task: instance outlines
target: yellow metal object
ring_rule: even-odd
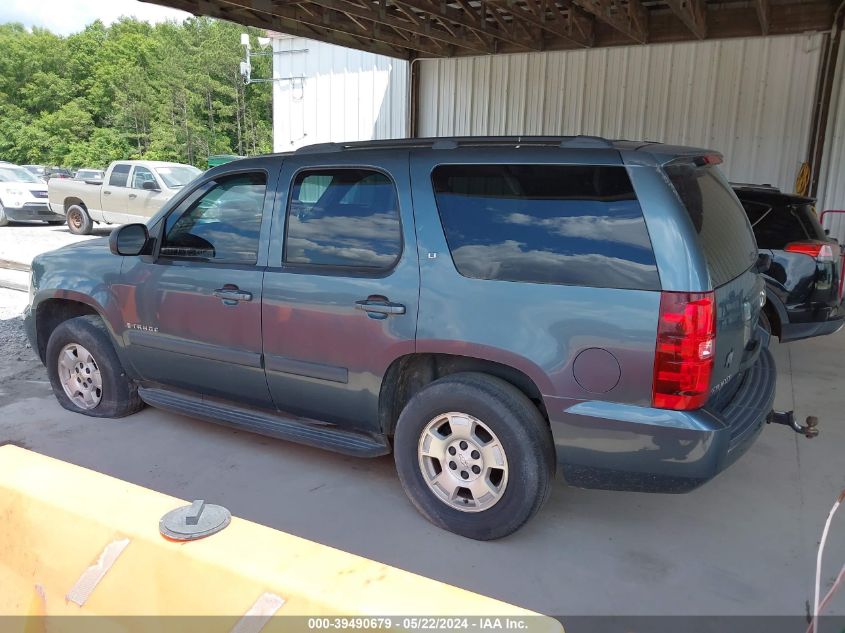
[[[795,183],[795,193],[802,196],[807,196],[809,192],[810,178],[810,168],[808,163],[804,162],[799,169],[799,171]]]
[[[157,528],[160,516],[186,502],[13,446],[0,447],[0,615],[24,615],[37,617],[11,619],[11,630],[26,632],[45,631],[204,631],[321,631],[305,618],[291,619],[277,616],[388,616],[392,628],[402,628],[404,616],[498,616],[504,630],[509,617],[526,623],[529,631],[561,633],[561,623],[492,599],[237,518],[223,531],[201,540],[177,543],[162,538]],[[196,618],[50,618],[70,614],[117,616],[219,616],[200,621]],[[276,612],[262,629],[254,617],[245,629],[241,620],[245,613],[265,613]]]

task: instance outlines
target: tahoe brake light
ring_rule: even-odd
[[[697,293],[671,292],[663,291],[661,296],[654,367],[652,406],[658,408],[681,410],[690,410],[702,407],[708,398],[715,353],[716,319],[714,292]]]

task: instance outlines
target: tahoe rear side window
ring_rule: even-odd
[[[757,246],[745,211],[727,181],[716,167],[711,165],[697,165],[689,162],[666,165],[665,171],[691,219],[708,266],[714,287],[720,286],[732,280],[750,268],[757,258]]]
[[[622,166],[558,165],[488,165],[445,165],[435,168],[432,178],[438,211],[455,266],[462,275],[470,278],[601,287],[658,290],[660,286],[656,264],[642,212],[626,170]]]
[[[383,173],[367,169],[340,168],[301,171],[294,179],[288,211],[284,256],[284,262],[288,264],[312,266],[343,267],[367,270],[383,270],[391,268],[400,256],[402,244],[398,202],[395,186],[389,177]]]

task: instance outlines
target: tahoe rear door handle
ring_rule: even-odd
[[[251,292],[240,290],[237,286],[227,285],[222,288],[217,289],[213,292],[214,296],[222,299],[224,303],[231,305],[237,302],[244,301],[251,301],[253,296]]]
[[[372,315],[398,315],[405,314],[406,310],[405,306],[401,304],[391,302],[385,299],[371,299],[355,302],[355,307]]]
[[[132,193],[127,196],[131,199],[133,199],[137,197],[137,194]]]

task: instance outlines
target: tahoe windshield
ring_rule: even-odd
[[[25,169],[14,166],[2,166],[0,169],[0,182],[14,182],[37,183],[42,182],[39,178]]]
[[[684,205],[691,219],[707,262],[714,288],[729,282],[750,268],[757,258],[757,247],[753,233],[744,210],[729,184],[717,167],[710,165],[697,165],[691,161],[666,165],[665,171],[679,198]]]
[[[202,173],[199,169],[192,166],[184,165],[182,166],[177,166],[159,167],[155,170],[168,188],[181,188],[192,180],[198,175]]]

